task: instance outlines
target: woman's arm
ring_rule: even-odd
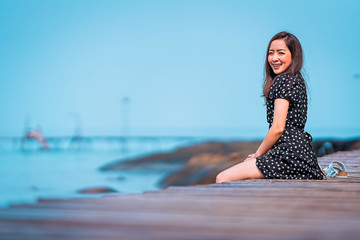
[[[285,99],[277,98],[279,99],[275,99],[274,108],[274,114],[273,123],[267,134],[255,154],[252,155],[252,157],[259,157],[263,155],[269,151],[271,147],[275,144],[282,134],[285,128],[287,115],[289,106],[289,101]]]

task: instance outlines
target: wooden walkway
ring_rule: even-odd
[[[41,200],[36,204],[16,205],[6,209],[0,209],[0,240],[15,239],[83,239],[90,240],[94,239],[105,240],[162,239],[166,240],[175,239],[222,239],[277,239],[360,239],[360,150],[348,152],[339,152],[319,158],[320,165],[325,166],[334,160],[340,160],[346,164],[349,170],[349,177],[321,181],[295,180],[250,180],[228,183],[186,187],[173,187],[160,191],[149,192],[142,194],[120,194],[97,198],[58,200]]]

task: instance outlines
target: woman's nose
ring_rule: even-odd
[[[271,56],[271,60],[274,62],[278,60],[279,58],[278,54],[274,53],[276,54],[274,54]]]

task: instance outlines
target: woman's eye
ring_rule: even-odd
[[[281,54],[282,55],[286,53],[283,52],[279,52],[279,54]]]

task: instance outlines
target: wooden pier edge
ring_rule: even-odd
[[[158,191],[152,191],[141,194],[117,194],[96,198],[39,200],[37,204],[27,204],[15,205],[5,209],[0,209],[0,240],[29,239],[99,239],[103,240],[124,239],[224,239],[360,239],[360,149],[355,151],[339,152],[319,158],[319,164],[324,167],[334,160],[344,162],[348,169],[348,176],[324,180],[277,180],[253,179],[219,184],[201,185],[185,187],[171,187]]]

